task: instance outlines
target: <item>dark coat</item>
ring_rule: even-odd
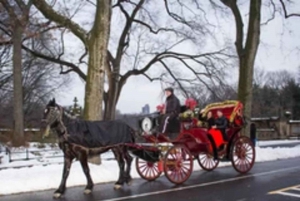
[[[215,119],[212,117],[208,119],[206,117],[202,117],[202,113],[201,115],[200,113],[198,119],[201,121],[207,122],[208,126],[208,129],[211,129],[212,126],[217,125],[215,123]]]
[[[176,116],[177,115],[180,113],[181,108],[179,99],[173,94],[171,94],[168,98],[167,96],[166,103],[166,114],[172,114]]]
[[[166,109],[165,113],[161,118],[160,122],[160,126],[159,131],[162,132],[163,130],[163,128],[166,122],[165,123],[166,119],[168,122],[165,133],[176,133],[180,132],[180,122],[178,118],[177,118],[181,110],[180,102],[178,98],[173,94],[171,94],[166,100]]]
[[[222,133],[226,133],[226,129],[228,125],[228,121],[225,116],[221,116],[223,117],[220,117],[215,120],[215,124],[218,130],[219,129]]]
[[[208,129],[211,129],[212,126],[217,125],[215,124],[215,120],[212,116],[211,118],[207,119],[208,127]]]

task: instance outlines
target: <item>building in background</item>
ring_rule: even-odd
[[[142,114],[149,114],[150,112],[150,108],[149,104],[147,104],[143,107],[142,108]]]

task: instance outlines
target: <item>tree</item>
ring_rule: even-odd
[[[29,16],[29,12],[31,5],[31,0],[26,4],[21,0],[17,0],[11,3],[7,0],[1,0],[0,2],[3,6],[8,14],[12,31],[13,51],[13,75],[14,97],[14,119],[13,123],[14,127],[13,143],[16,147],[24,144],[24,122],[23,101],[22,78],[22,35],[24,32],[27,25]]]
[[[104,77],[105,71],[107,67],[107,49],[109,37],[110,29],[110,25],[112,4],[111,0],[105,0],[107,1],[99,0],[96,1],[96,11],[93,25],[89,32],[88,32],[76,23],[71,19],[63,15],[56,11],[44,0],[32,0],[36,8],[48,19],[66,28],[74,34],[82,43],[89,55],[88,62],[88,68],[86,77],[84,76],[86,81],[85,94],[84,114],[84,118],[88,120],[98,120],[102,118],[102,105],[104,90]],[[81,71],[78,68],[77,71]],[[73,70],[76,68],[75,66]]]
[[[238,94],[238,98],[244,105],[244,113],[247,118],[248,116],[248,124],[251,116],[252,91],[253,77],[253,72],[257,50],[258,50],[260,36],[261,10],[261,0],[249,0],[249,15],[247,32],[246,39],[244,32],[244,25],[240,10],[237,4],[237,0],[221,0],[222,3],[230,9],[233,15],[235,20],[236,30],[236,40],[235,42],[236,50],[239,60],[239,75]],[[245,130],[248,131],[249,129]]]
[[[112,26],[116,31],[111,31],[112,35],[110,41],[110,45],[107,51],[107,61],[105,70],[108,89],[103,94],[105,106],[104,115],[104,119],[114,119],[116,106],[122,90],[128,79],[134,76],[143,75],[151,81],[161,80],[167,76],[182,88],[183,82],[195,82],[195,80],[205,83],[203,80],[205,77],[209,79],[217,72],[226,65],[226,58],[232,56],[225,53],[226,48],[206,53],[203,51],[198,51],[194,54],[189,54],[174,50],[186,41],[191,41],[195,38],[189,30],[192,27],[179,25],[169,26],[170,22],[166,21],[158,23],[152,10],[155,3],[161,3],[161,1],[157,1],[152,4],[144,0],[137,1],[137,3],[129,1],[118,0],[112,7],[116,12],[120,13],[123,18],[117,22],[118,26]],[[88,47],[85,45],[86,51],[79,59],[79,64],[67,61],[62,59],[63,51],[57,55],[50,55],[29,50],[32,54],[39,57],[59,64],[68,69],[61,72],[63,73],[76,72],[81,78],[87,82],[87,75],[78,67],[84,63],[84,57],[91,54]],[[59,15],[60,19],[68,19],[68,25],[60,22],[65,22],[51,17],[53,13],[58,13],[52,9],[46,16],[46,7],[37,4],[41,1],[33,1],[41,12],[48,18],[68,29],[70,29],[73,34],[78,37],[69,25],[80,27],[68,16],[75,16],[72,14]],[[149,71],[155,67],[161,69],[154,75]],[[97,2],[94,4],[90,1],[96,9],[95,17],[99,11]],[[190,75],[182,75],[183,68],[189,71]],[[67,13],[68,9],[62,8],[62,13]],[[88,3],[85,1],[77,1],[82,3],[86,6]],[[119,31],[120,24],[123,25]],[[175,40],[168,40],[173,37]],[[62,39],[61,44],[65,44]],[[192,77],[189,79],[182,77]],[[96,26],[95,22],[92,26]],[[101,98],[97,100],[101,102]],[[88,69],[90,68],[88,63]]]
[[[296,77],[292,73],[285,70],[270,72],[266,72],[264,78],[264,82],[260,81],[256,78],[256,83],[254,83],[253,90],[252,115],[258,117],[265,117],[276,116],[283,117],[286,111],[290,111],[293,115],[292,118],[299,118],[299,98],[300,88],[299,83],[296,82]]]
[[[50,62],[37,58],[33,57],[29,54],[23,54],[23,65],[22,72],[23,78],[22,83],[23,93],[22,102],[23,100],[24,121],[24,125],[26,128],[31,127],[35,128],[40,127],[40,120],[43,113],[45,104],[49,101],[49,99],[62,92],[68,87],[69,81],[69,76],[56,76],[59,72],[58,68]],[[13,116],[12,112],[13,108],[13,85],[12,66],[10,65],[6,67],[3,73],[8,79],[6,83],[1,87],[0,96],[0,128],[12,128]]]

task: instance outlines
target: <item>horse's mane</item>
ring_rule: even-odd
[[[61,106],[58,107],[61,107],[63,112],[62,117],[63,122],[65,125],[76,121],[78,120],[78,118],[72,114],[67,110],[68,109]]]

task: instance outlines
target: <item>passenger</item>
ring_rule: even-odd
[[[212,127],[212,128],[220,130],[223,137],[223,142],[224,140],[223,147],[221,145],[221,152],[225,152],[227,147],[228,139],[226,131],[227,125],[228,127],[228,122],[226,117],[224,116],[222,111],[218,110],[217,113],[218,117],[215,122],[216,124],[216,125]]]
[[[218,159],[217,148],[213,135],[212,136],[213,131],[211,130],[214,125],[215,127],[215,120],[212,115],[212,113],[210,110],[207,114],[207,117],[205,118],[202,117],[202,115],[204,111],[201,111],[199,115],[199,120],[207,122],[208,126],[208,135],[207,135],[210,140],[211,140],[212,144],[213,152],[214,156],[214,160],[217,160]]]
[[[164,134],[168,133],[173,138],[175,137],[174,134],[176,134],[176,137],[180,131],[180,123],[178,119],[178,117],[181,108],[179,99],[174,95],[174,91],[173,88],[170,87],[165,89],[166,101],[163,113],[162,120],[161,118],[159,129],[160,133]]]
[[[208,129],[211,129],[215,124],[216,126],[215,122],[215,119],[213,118],[212,113],[210,110],[207,114],[207,120],[206,120],[208,124]]]
[[[212,128],[220,130],[222,134],[224,142],[228,142],[228,138],[226,132],[226,131],[228,124],[227,118],[224,116],[222,111],[218,110],[217,113],[218,117],[215,122],[216,125],[212,127]]]

